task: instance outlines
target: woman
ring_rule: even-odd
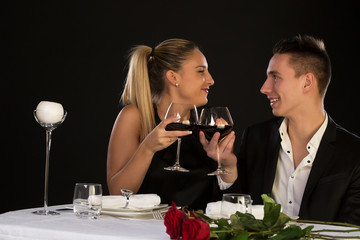
[[[187,206],[193,209],[204,209],[209,201],[213,200],[217,189],[216,178],[207,176],[207,173],[216,168],[216,162],[207,156],[199,140],[198,134],[187,131],[166,131],[164,126],[177,120],[175,117],[163,120],[170,102],[192,102],[198,107],[206,104],[208,92],[214,81],[209,73],[206,58],[193,42],[181,39],[170,39],[164,41],[154,48],[142,45],[132,49],[126,83],[122,96],[122,102],[126,105],[120,112],[115,122],[109,142],[107,166],[107,181],[110,194],[120,194],[121,189],[129,189],[136,193],[157,193],[161,198],[161,202],[171,204],[172,200],[179,206]],[[163,168],[174,164],[176,151],[176,144],[172,144],[181,136],[182,137],[181,154],[180,164],[191,171],[187,173],[167,171]],[[224,176],[224,182],[231,182],[235,180],[233,176]],[[233,142],[235,134],[231,134],[225,142]],[[231,163],[233,168],[237,164]]]

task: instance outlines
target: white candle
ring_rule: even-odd
[[[44,123],[50,124],[58,122],[63,118],[64,112],[63,106],[59,103],[47,101],[41,101],[37,106],[36,111],[36,115],[39,120]]]

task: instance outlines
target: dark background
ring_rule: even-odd
[[[237,142],[236,151],[242,131],[248,125],[272,117],[268,100],[259,91],[263,82],[272,47],[279,39],[297,34],[309,34],[324,40],[333,65],[333,77],[325,101],[325,107],[335,122],[360,136],[359,98],[359,45],[355,1],[318,1],[312,0],[274,1],[270,0],[256,1],[170,1],[135,1],[46,1],[2,1],[0,5],[1,17],[1,56],[2,60],[0,105],[1,113],[1,212],[18,209],[43,206],[45,151],[45,132],[35,120],[32,113],[41,100],[60,102],[68,112],[65,122],[53,132],[53,139],[50,157],[49,205],[71,203],[75,182],[97,182],[103,184],[104,194],[108,194],[106,183],[106,162],[107,146],[113,123],[121,107],[119,100],[126,72],[128,50],[139,43],[153,46],[166,39],[175,37],[193,40],[201,46],[206,57],[215,83],[209,95],[209,105],[228,105],[236,126]]]

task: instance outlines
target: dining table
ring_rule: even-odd
[[[163,220],[159,220],[152,218],[128,218],[107,214],[101,214],[98,219],[78,218],[71,209],[71,204],[49,206],[47,210],[58,211],[60,215],[38,215],[31,213],[37,210],[41,210],[42,208],[25,209],[7,212],[0,215],[0,240],[12,240],[16,239],[23,240],[47,240],[51,239],[58,240],[75,240],[97,240],[146,239],[162,239],[166,240],[170,239],[168,234],[166,234],[166,228]]]
[[[71,209],[71,204],[49,206],[47,210],[58,211],[60,215],[41,215],[33,214],[34,211],[42,209],[40,208],[34,208],[11,211],[0,214],[0,240],[13,240],[17,239],[22,240],[43,240],[53,239],[65,240],[70,239],[85,240],[95,240],[147,239],[170,239],[170,237],[166,232],[166,228],[163,220],[158,220],[148,216],[139,218],[133,217],[120,216],[115,213],[108,212],[107,214],[101,214],[98,219],[78,218]],[[356,237],[360,239],[360,231],[346,233],[332,232],[333,230],[352,229],[347,227],[319,224],[312,224],[315,230],[321,230],[326,229],[330,232],[322,232],[322,234],[328,234],[334,236],[341,236],[341,239],[348,239],[351,237]],[[310,224],[301,225],[305,227]]]

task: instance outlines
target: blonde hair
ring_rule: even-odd
[[[155,113],[154,104],[159,103],[165,84],[165,75],[168,70],[172,70],[176,72],[181,69],[183,64],[197,47],[193,42],[182,39],[170,39],[162,42],[152,49],[153,48],[143,45],[138,45],[131,49],[130,54],[129,68],[123,92],[121,98],[122,102],[126,105],[131,104],[135,105],[140,111],[141,123],[140,141],[142,141],[152,130],[156,125],[155,120]]]

